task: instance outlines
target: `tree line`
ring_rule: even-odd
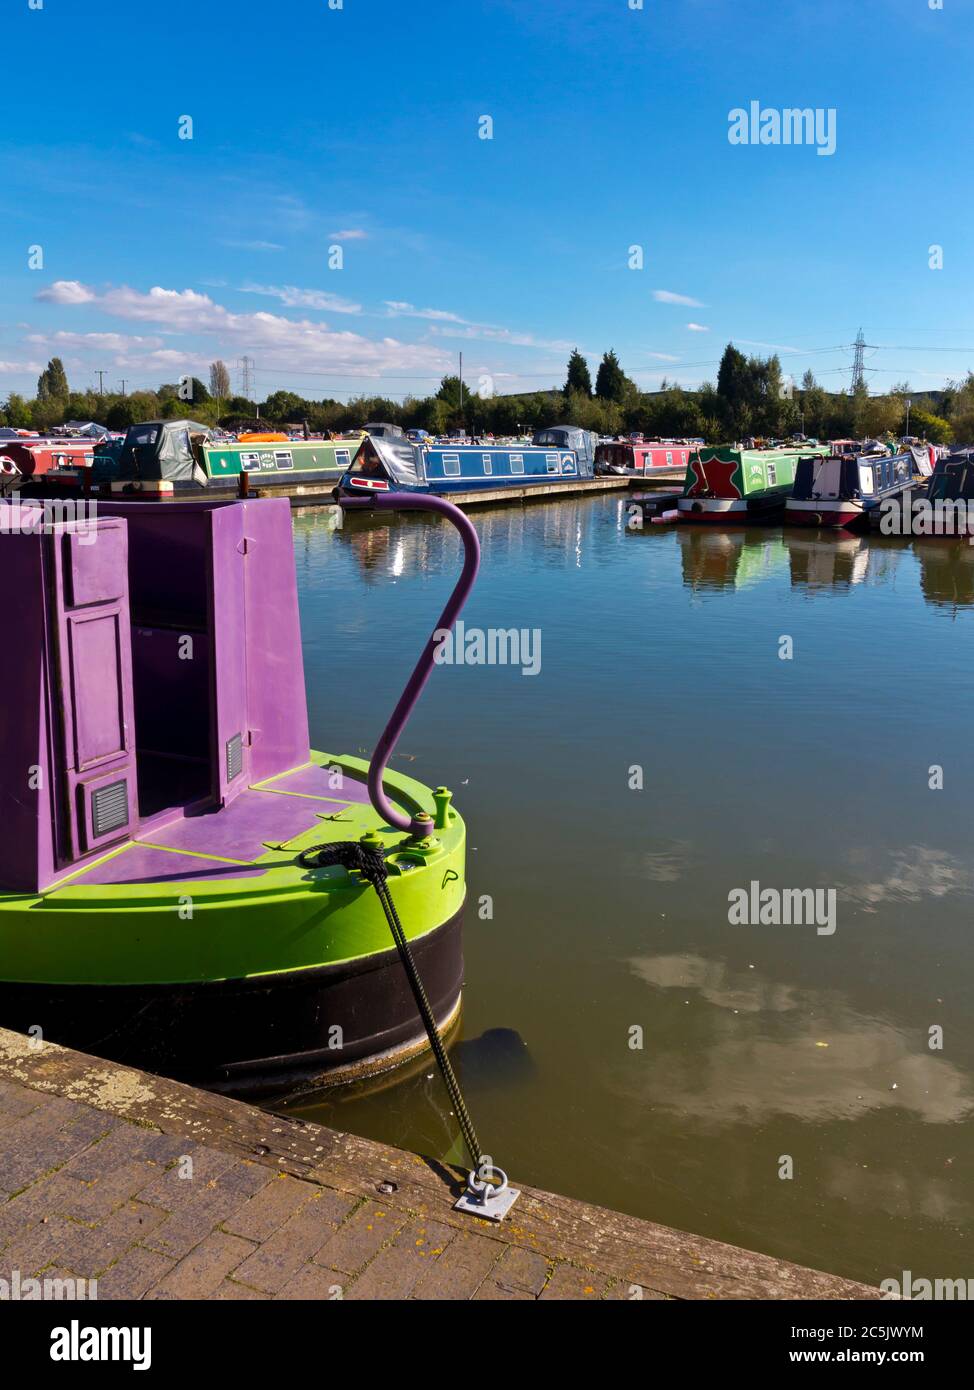
[[[703,437],[709,444],[754,437],[783,438],[796,432],[818,438],[901,436],[908,431],[936,443],[974,442],[974,373],[938,392],[913,393],[905,382],[880,395],[870,395],[864,384],[851,390],[827,391],[808,370],[798,385],[783,373],[779,357],[746,356],[728,343],[715,380],[692,390],[664,380],[659,390],[644,393],[624,371],[614,350],[603,354],[593,385],[587,359],[576,349],[570,354],[563,388],[515,395],[478,395],[454,376],[445,376],[434,395],[400,401],[365,394],[348,401],[306,399],[291,391],[278,390],[258,404],[231,392],[229,371],[221,360],[211,364],[208,385],[194,377],[125,395],[71,390],[62,361],[53,357],[41,374],[33,400],[12,392],[0,408],[0,424],[43,431],[71,420],[92,420],[118,432],[147,419],[191,417],[201,423],[232,428],[259,419],[269,425],[304,424],[313,432],[341,432],[378,419],[439,434],[460,427],[479,434],[515,435],[565,421],[609,435],[640,431],[651,437]]]

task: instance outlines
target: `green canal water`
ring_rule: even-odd
[[[504,665],[438,667],[393,763],[428,783],[450,785],[469,828],[465,1009],[455,1056],[483,1145],[516,1179],[684,1229],[857,1278],[973,1276],[974,898],[972,687],[974,680],[974,547],[953,541],[903,542],[776,529],[724,532],[672,527],[627,534],[622,501],[615,495],[472,513],[484,550],[480,580],[463,619],[469,627],[540,630],[541,672],[531,677]],[[460,541],[444,523],[351,520],[339,531],[321,509],[294,520],[314,746],[341,752],[370,750],[457,573]],[[300,1114],[360,1134],[444,1158],[456,1131],[429,1059],[380,1087],[301,1102]],[[834,933],[808,925],[731,925],[727,895],[756,881],[763,888],[835,889]],[[932,766],[943,768],[943,789],[930,789]],[[489,921],[477,914],[481,897],[493,902]],[[790,1155],[794,1177],[778,1176]]]

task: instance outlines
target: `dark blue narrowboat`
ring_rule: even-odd
[[[593,478],[597,437],[586,430],[569,426],[555,426],[536,432],[531,444],[427,444],[369,434],[354,461],[342,477],[338,489],[339,500],[379,491],[421,492],[442,495],[471,491],[484,492],[518,486],[571,482]]]

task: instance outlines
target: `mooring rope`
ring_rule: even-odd
[[[410,984],[416,1004],[460,1127],[474,1170],[479,1173],[484,1160],[479,1141],[457,1079],[440,1035],[435,1018],[388,885],[388,875],[381,850],[354,840],[312,847],[299,854],[298,859],[302,866],[312,868],[340,865],[349,870],[357,870],[374,888],[382,906],[396,947]]]

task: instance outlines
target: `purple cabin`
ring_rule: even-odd
[[[229,804],[251,784],[308,762],[309,740],[289,503],[284,500],[99,503],[96,518],[54,522],[39,504],[0,503],[0,580],[6,599],[4,622],[8,653],[0,731],[0,784],[3,812],[0,845],[0,888],[28,893],[41,891],[117,843],[168,820]],[[30,516],[46,520],[44,527],[31,528]]]

